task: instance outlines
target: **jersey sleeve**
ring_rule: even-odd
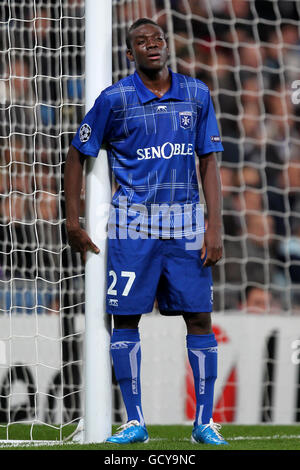
[[[199,157],[206,154],[213,152],[219,152],[223,151],[223,148],[217,122],[214,108],[212,100],[208,90],[203,101],[203,104],[201,112],[198,118],[198,123],[196,145],[196,152]]]
[[[93,106],[84,117],[71,143],[76,148],[84,155],[88,155],[96,158],[108,132],[109,122],[111,114],[111,109],[109,101],[103,91],[96,100]]]

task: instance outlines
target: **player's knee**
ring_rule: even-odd
[[[208,334],[212,333],[212,326],[211,317],[210,313],[195,313],[191,314],[184,314],[183,317],[185,321],[187,328],[187,333],[190,334]]]
[[[139,322],[141,315],[114,315],[114,328],[119,329],[134,329],[138,328]]]

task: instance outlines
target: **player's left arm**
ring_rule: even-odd
[[[202,260],[206,256],[203,266],[214,266],[222,256],[222,198],[220,174],[215,153],[208,153],[210,154],[202,155],[199,159],[200,164],[199,168],[203,192],[207,208],[207,225],[204,238],[204,242],[201,254]]]

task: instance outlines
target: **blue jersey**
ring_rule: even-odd
[[[187,236],[204,230],[203,217],[197,218],[198,212],[202,210],[199,205],[199,193],[195,157],[195,153],[200,157],[206,154],[223,150],[214,110],[208,87],[202,81],[183,75],[171,71],[171,88],[160,98],[151,92],[143,83],[137,72],[121,80],[103,91],[96,100],[94,106],[85,116],[72,142],[73,146],[86,155],[97,157],[101,146],[105,144],[108,151],[109,161],[117,183],[118,188],[111,201],[120,216],[122,211],[126,212],[126,226],[130,225],[139,214],[139,230],[148,232],[151,228],[151,234],[169,237],[170,228],[163,224],[166,219],[171,223],[171,229],[177,235]]]

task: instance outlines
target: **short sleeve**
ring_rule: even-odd
[[[208,90],[203,101],[203,104],[200,115],[199,115],[197,124],[198,126],[197,131],[196,148],[196,152],[199,157],[206,154],[213,152],[219,152],[223,151],[223,148],[217,122],[214,108],[211,97]]]
[[[104,141],[108,131],[108,125],[111,113],[110,104],[104,92],[102,92],[96,100],[92,108],[88,112],[82,121],[71,143],[74,147],[78,149],[82,154],[97,157],[100,149]]]

